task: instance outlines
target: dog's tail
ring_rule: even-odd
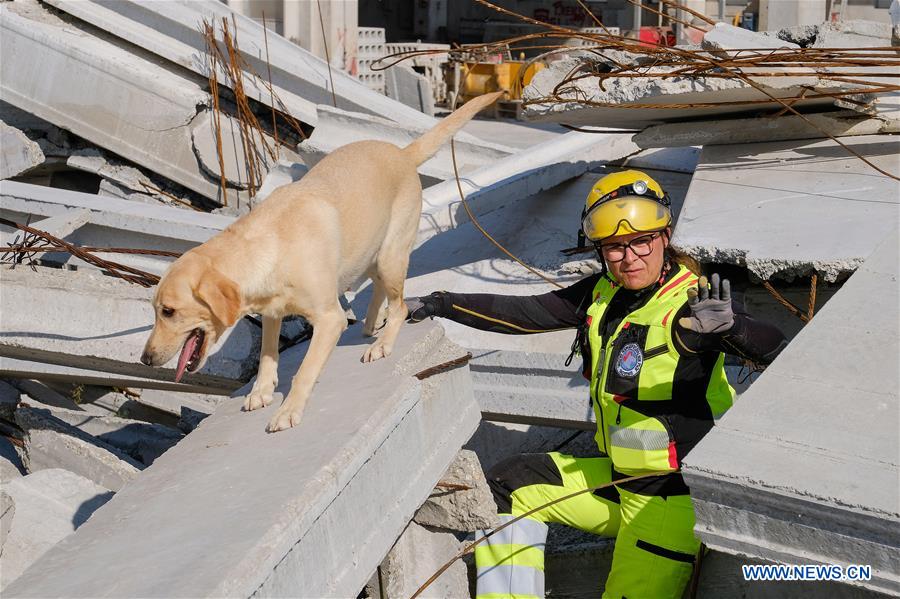
[[[479,112],[499,98],[505,92],[501,91],[482,95],[469,101],[445,118],[441,122],[404,148],[404,152],[410,156],[416,165],[420,165],[433,156],[445,142],[446,142],[460,129]]]

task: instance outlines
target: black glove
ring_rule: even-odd
[[[442,311],[444,296],[445,292],[433,292],[429,296],[404,298],[404,301],[408,309],[408,322],[413,323],[421,322],[427,318],[432,318],[436,315],[440,315]]]
[[[721,280],[721,292],[720,288],[720,276],[716,273],[711,276],[711,285],[707,288],[707,280],[705,276],[699,279],[698,288],[692,288],[687,291],[688,297],[688,305],[691,311],[691,317],[679,319],[679,324],[685,328],[700,333],[723,333],[731,329],[734,323],[734,318],[730,293],[730,283],[727,279]]]

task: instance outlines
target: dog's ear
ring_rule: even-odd
[[[199,283],[194,291],[196,296],[209,307],[214,317],[226,327],[233,325],[239,317],[241,304],[240,292],[236,283],[214,269],[207,269],[203,274]]]

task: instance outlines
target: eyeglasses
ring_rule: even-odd
[[[649,255],[653,250],[653,241],[662,234],[660,232],[656,232],[649,235],[642,236],[634,239],[627,243],[599,244],[595,244],[596,249],[601,252],[603,256],[608,262],[613,263],[619,262],[625,259],[627,249],[631,249],[634,254],[639,257],[643,257]]]

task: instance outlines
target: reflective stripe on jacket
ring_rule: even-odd
[[[603,320],[611,299],[618,289],[604,276],[594,288],[594,300],[587,312],[588,338],[591,354],[591,398],[598,426],[596,437],[599,448],[610,456],[616,470],[625,474],[635,474],[650,471],[668,472],[679,468],[681,460],[732,404],[735,395],[724,374],[724,353],[709,353],[681,356],[673,344],[673,320],[687,299],[686,291],[697,284],[698,277],[680,264],[678,270],[654,295],[646,304],[626,316],[609,339],[602,340]],[[686,375],[687,371],[693,373],[689,381]]]

